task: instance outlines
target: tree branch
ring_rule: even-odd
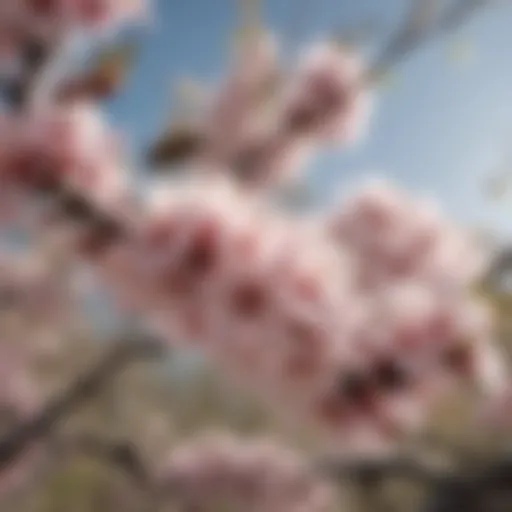
[[[73,382],[59,395],[52,400],[38,413],[33,417],[17,425],[13,429],[0,439],[0,472],[5,469],[34,443],[48,435],[56,423],[73,413],[76,409],[98,394],[106,383],[132,361],[152,355],[155,348],[155,342],[151,340],[139,340],[117,342],[113,347],[108,349],[105,355],[88,371]]]
[[[377,460],[358,460],[352,461],[335,458],[324,458],[313,464],[316,469],[332,478],[339,479],[352,479],[362,484],[378,482],[386,477],[399,477],[417,481],[428,484],[436,482],[444,478],[445,473],[439,469],[430,467],[416,460],[405,458],[397,458]]]
[[[151,477],[150,472],[136,446],[129,441],[111,441],[106,439],[102,439],[95,435],[81,434],[57,440],[57,449],[65,454],[82,454],[97,460],[104,462],[128,476],[135,484],[143,488],[147,488],[151,487]]]
[[[451,30],[455,29],[471,19],[473,15],[482,8],[491,4],[493,0],[458,0],[451,5],[445,8],[432,26],[421,29],[412,29],[407,22],[399,29],[397,34],[393,36],[368,70],[367,75],[367,80],[373,82],[377,80],[388,72],[391,68],[399,63],[420,46],[435,36],[443,36]],[[432,0],[423,0],[427,2]]]

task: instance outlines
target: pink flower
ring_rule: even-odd
[[[35,25],[53,22],[53,26],[91,28],[104,27],[108,25],[116,25],[122,22],[129,21],[139,18],[147,9],[147,0],[19,0],[24,6],[23,15],[28,23],[31,19]]]
[[[435,205],[414,200],[404,192],[383,183],[376,183],[355,194],[339,207],[327,220],[327,228],[344,249],[353,252],[359,262],[359,274],[362,285],[371,287],[397,279],[418,278],[442,288],[464,287],[479,276],[485,267],[486,259],[482,250],[468,233],[444,220]]]
[[[214,93],[202,124],[208,146],[208,152],[224,160],[237,150],[239,143],[256,130],[261,123],[268,124],[261,116],[265,98],[272,97],[270,89],[278,71],[275,41],[267,33],[252,39],[238,49],[239,53],[232,69],[228,73],[226,80],[221,84],[218,90]]]
[[[289,86],[285,91],[284,104],[280,124],[284,132],[301,136],[309,136],[321,142],[347,142],[359,137],[364,128],[370,110],[371,100],[363,82],[363,66],[357,55],[333,44],[317,44],[304,55],[295,75],[291,77]]]
[[[124,184],[117,140],[104,123],[97,109],[87,103],[77,103],[71,106],[61,107],[46,107],[26,112],[16,117],[4,119],[5,129],[0,127],[2,134],[0,142],[0,160],[3,164],[1,177],[7,185],[14,185],[23,187],[50,188],[61,179],[69,188],[75,188],[101,204],[106,203],[110,205],[115,198],[122,194]]]
[[[334,488],[315,474],[313,468],[309,468],[297,455],[270,439],[262,438],[245,438],[225,433],[211,433],[179,445],[174,449],[160,471],[160,483],[168,488],[177,505],[179,510],[187,510],[187,506],[199,511],[206,512],[220,506],[255,512],[324,512],[333,511],[336,504],[336,494]]]
[[[95,26],[116,25],[120,23],[139,19],[147,13],[148,4],[148,0],[68,0],[75,4],[74,9],[77,20],[87,26]]]

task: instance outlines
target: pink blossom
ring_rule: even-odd
[[[363,66],[357,55],[346,49],[330,44],[316,44],[305,53],[294,76],[290,78],[289,85],[285,90],[284,103],[281,124],[283,130],[287,133],[312,137],[320,142],[347,142],[356,139],[364,129],[371,105],[370,96],[363,82]]]
[[[228,73],[227,77],[214,94],[206,111],[202,123],[208,147],[208,152],[212,152],[217,158],[226,159],[248,135],[252,134],[257,126],[266,120],[261,117],[265,97],[271,97],[268,90],[272,85],[278,71],[277,64],[277,50],[275,42],[267,33],[249,40],[238,48],[238,54],[232,69]]]
[[[3,164],[1,177],[7,186],[16,185],[42,187],[50,187],[61,179],[69,187],[78,189],[101,204],[105,202],[109,204],[122,193],[124,184],[117,139],[105,125],[97,109],[88,103],[77,103],[71,106],[61,107],[45,107],[26,112],[16,117],[4,119],[6,129],[2,129],[2,137],[0,141],[0,160]]]
[[[221,505],[236,509],[258,512],[321,512],[334,511],[336,504],[334,488],[317,476],[311,468],[290,450],[267,438],[245,438],[225,433],[211,433],[183,443],[174,448],[160,471],[161,484],[168,487],[180,510],[188,510],[187,507],[193,506],[195,510],[207,512]]]
[[[127,21],[131,21],[139,19],[147,13],[148,5],[148,0],[68,0],[74,4],[74,11],[77,21],[87,26],[94,26],[115,25]]]
[[[230,172],[244,183],[266,185],[296,177],[316,144],[334,140],[348,141],[354,139],[361,131],[369,111],[370,102],[368,93],[360,83],[363,69],[356,56],[334,46],[318,45],[309,51],[294,75],[280,78],[271,45],[260,45],[253,48],[254,55],[235,68],[235,72],[214,98],[211,109],[207,114],[205,124],[206,150],[205,155],[206,165],[216,162],[224,172]],[[261,100],[262,90],[278,78],[281,80]]]
[[[27,32],[33,32],[39,35],[50,35],[52,30],[60,31],[81,28],[90,29],[114,25],[139,18],[147,9],[147,0],[9,0],[18,5],[10,11],[15,13],[20,24],[26,28]]]
[[[467,232],[445,221],[435,205],[415,200],[402,191],[383,183],[375,183],[353,195],[334,212],[327,221],[327,228],[343,247],[353,252],[359,262],[359,271],[361,283],[370,287],[396,279],[419,278],[445,288],[465,286],[479,276],[485,267],[486,259],[483,251]]]
[[[161,207],[140,224],[138,235],[123,246],[114,247],[99,260],[112,283],[129,306],[146,313],[168,339],[193,340],[222,367],[281,411],[284,403],[291,417],[312,421],[339,440],[339,447],[361,447],[354,440],[370,437],[385,444],[419,427],[442,390],[447,388],[451,376],[479,379],[477,360],[489,337],[490,324],[484,321],[480,326],[467,321],[479,311],[467,293],[447,294],[443,289],[420,280],[397,281],[367,294],[353,278],[357,257],[333,244],[332,237],[320,229],[305,229],[288,219],[264,212],[229,188],[216,189],[212,180],[202,186],[196,184],[174,190]]]
[[[277,48],[274,40],[267,34],[261,34],[250,39],[240,46],[232,69],[224,82],[212,96],[203,118],[199,123],[204,142],[199,159],[201,166],[211,173],[212,168],[231,175],[246,185],[266,185],[289,175],[291,171],[297,168],[308,149],[304,143],[288,137],[278,131],[275,102],[280,70],[277,61]]]

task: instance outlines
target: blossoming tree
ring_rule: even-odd
[[[94,275],[124,315],[140,319],[149,338],[133,332],[113,345],[95,367],[52,398],[26,376],[43,329],[65,330],[80,307],[78,290],[62,287],[55,269],[27,268],[18,277],[19,257],[11,257],[0,271],[0,301],[24,314],[22,323],[5,332],[6,343],[1,345],[2,406],[15,416],[0,443],[0,490],[18,485],[41,460],[56,462],[54,442],[67,453],[72,448],[102,456],[126,471],[159,506],[171,499],[179,510],[207,510],[214,500],[243,511],[328,511],[340,504],[329,477],[343,473],[369,476],[364,466],[347,464],[354,457],[368,456],[393,461],[400,448],[424,430],[443,398],[461,384],[482,394],[473,404],[500,407],[510,399],[507,369],[494,338],[490,308],[474,295],[474,283],[484,275],[490,258],[469,232],[449,222],[436,207],[383,183],[372,183],[325,214],[297,215],[271,200],[279,187],[296,184],[309,157],[326,146],[347,145],[363,136],[372,110],[376,80],[428,37],[452,29],[488,2],[456,0],[432,12],[415,1],[410,15],[375,60],[364,59],[353,47],[328,38],[300,51],[294,60],[281,59],[278,39],[260,28],[248,31],[220,85],[205,92],[201,107],[187,125],[167,132],[152,147],[147,158],[156,166],[178,166],[186,171],[184,179],[154,186],[137,195],[131,189],[120,139],[101,116],[100,101],[120,86],[124,69],[115,58],[102,66],[66,75],[48,87],[40,86],[58,50],[76,35],[91,38],[144,16],[148,7],[141,1],[87,0],[6,0],[0,7],[0,79],[6,103],[0,114],[0,189],[3,225],[56,245],[72,276],[85,271]],[[299,457],[271,441],[216,434],[177,448],[162,467],[147,467],[132,445],[112,446],[91,436],[70,441],[54,435],[56,428],[129,362],[148,355],[160,356],[164,347],[198,349],[231,387],[235,385],[275,412],[287,432],[313,431],[316,450],[334,457],[333,464],[316,464],[314,455]],[[370,467],[370,474],[403,469],[400,463]],[[417,463],[408,472],[430,479],[431,471]]]

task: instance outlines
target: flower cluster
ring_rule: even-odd
[[[492,345],[493,321],[490,308],[475,296],[472,286],[485,268],[486,256],[483,250],[467,232],[447,222],[432,204],[411,199],[406,193],[383,183],[376,183],[353,195],[332,214],[323,221],[326,230],[344,254],[348,252],[352,258],[354,275],[360,295],[365,297],[368,304],[365,323],[360,327],[359,344],[366,357],[379,358],[379,354],[386,354],[388,366],[393,365],[414,378],[407,387],[414,392],[409,403],[416,416],[425,418],[428,413],[430,400],[444,393],[455,376],[477,381],[490,395],[500,394],[506,383],[503,363],[496,347]],[[396,372],[389,372],[388,377],[391,381],[397,377]]]
[[[112,140],[89,105],[79,104],[17,116],[3,140],[0,156],[4,181],[38,190],[62,191],[61,184],[79,191],[87,200],[64,198],[58,214],[89,224],[86,237],[96,249],[82,254],[96,256],[121,301],[151,317],[169,339],[200,342],[205,351],[271,402],[288,404],[290,412],[322,426],[340,445],[371,446],[370,440],[386,443],[420,426],[451,375],[483,379],[487,385],[497,361],[487,342],[491,334],[486,315],[467,292],[480,260],[461,232],[396,190],[376,187],[350,198],[344,208],[323,223],[305,224],[278,214],[236,188],[229,178],[207,177],[176,186],[150,207],[144,217],[105,224],[89,204],[99,204],[108,214],[116,215],[113,199],[119,195],[111,180],[119,177],[118,153],[112,149]],[[127,234],[113,245],[105,238],[122,229]]]
[[[313,47],[289,74],[280,69],[275,43],[268,38],[253,39],[211,102],[198,128],[200,139],[192,160],[207,173],[173,188],[136,217],[119,215],[125,189],[117,143],[91,104],[75,101],[57,106],[49,105],[1,115],[0,122],[0,191],[36,192],[54,203],[57,220],[71,220],[83,235],[76,247],[98,267],[123,304],[147,316],[170,343],[196,343],[214,361],[291,418],[310,421],[325,431],[333,449],[368,449],[386,445],[421,427],[438,398],[460,377],[479,382],[493,393],[502,389],[504,379],[498,355],[490,343],[491,325],[487,312],[472,296],[469,288],[485,260],[457,227],[451,226],[432,209],[391,188],[376,186],[350,198],[338,212],[320,222],[303,223],[278,213],[236,185],[234,177],[247,183],[269,185],[300,168],[299,161],[318,145],[352,141],[361,131],[370,106],[363,65],[348,49],[328,43]],[[37,27],[59,33],[45,22],[87,24],[126,15],[124,3],[101,1],[29,1],[6,4],[4,20],[15,20],[20,12]]]
[[[469,234],[445,221],[433,205],[412,200],[403,192],[381,183],[370,186],[349,198],[346,204],[325,221],[326,228],[342,250],[350,252],[353,258],[355,275],[361,292],[378,305],[379,314],[391,328],[391,336],[402,349],[413,346],[426,348],[427,352],[450,349],[451,344],[490,339],[492,334],[490,311],[473,296],[472,286],[485,270],[486,256],[483,250]],[[423,350],[418,352],[418,357],[425,361],[426,354]]]
[[[433,404],[453,378],[462,376],[492,387],[501,385],[497,356],[488,342],[491,335],[489,318],[464,286],[456,292],[418,280],[388,282],[370,292],[360,285],[357,272],[360,256],[334,241],[331,233],[312,223],[309,228],[291,220],[263,210],[225,183],[209,181],[177,187],[160,202],[125,243],[113,247],[98,261],[126,304],[149,315],[170,340],[194,340],[213,358],[281,410],[286,402],[288,411],[322,426],[342,449],[349,443],[358,448],[395,439],[421,426]]]
[[[309,137],[320,143],[345,143],[360,137],[365,127],[371,105],[371,97],[364,83],[364,67],[359,57],[353,51],[331,42],[331,44],[317,44],[306,51],[285,93],[281,123],[282,129],[291,135],[300,135]]]
[[[286,72],[280,68],[274,41],[267,37],[259,37],[246,47],[243,56],[225,82],[213,96],[199,129],[203,138],[198,157],[204,167],[230,173],[243,183],[262,186],[285,180],[293,179],[315,147],[334,142],[343,144],[354,140],[362,131],[371,106],[371,98],[364,81],[362,62],[355,53],[334,44],[318,44],[301,55],[295,69]]]
[[[259,127],[266,127],[269,111],[261,108],[272,96],[273,90],[279,77],[279,67],[276,42],[269,35],[266,34],[253,38],[240,48],[240,54],[236,60],[231,71],[212,96],[206,110],[203,122],[205,135],[208,140],[209,151],[220,160],[228,160],[239,145]]]
[[[91,103],[82,102],[62,107],[44,107],[15,116],[6,113],[1,123],[0,161],[1,165],[0,178],[5,192],[11,187],[22,189],[27,187],[46,192],[54,192],[56,188],[62,184],[72,189],[79,191],[99,204],[107,203],[110,207],[121,196],[124,189],[124,180],[117,138],[105,124],[98,110]]]
[[[335,510],[336,503],[334,490],[330,485],[323,481],[302,461],[292,452],[268,438],[244,438],[223,433],[211,433],[176,446],[161,470],[159,479],[163,487],[168,489],[180,512],[193,509],[199,512],[207,512],[222,507],[235,511],[260,512],[329,512]]]
[[[330,214],[326,222],[327,229],[342,248],[353,253],[358,262],[358,277],[361,286],[371,289],[399,280],[417,279],[427,284],[448,290],[463,289],[480,276],[486,265],[486,256],[472,238],[457,226],[451,225],[443,218],[436,205],[426,201],[413,200],[406,193],[381,182],[376,182],[367,186],[360,192],[354,194],[335,211]]]

